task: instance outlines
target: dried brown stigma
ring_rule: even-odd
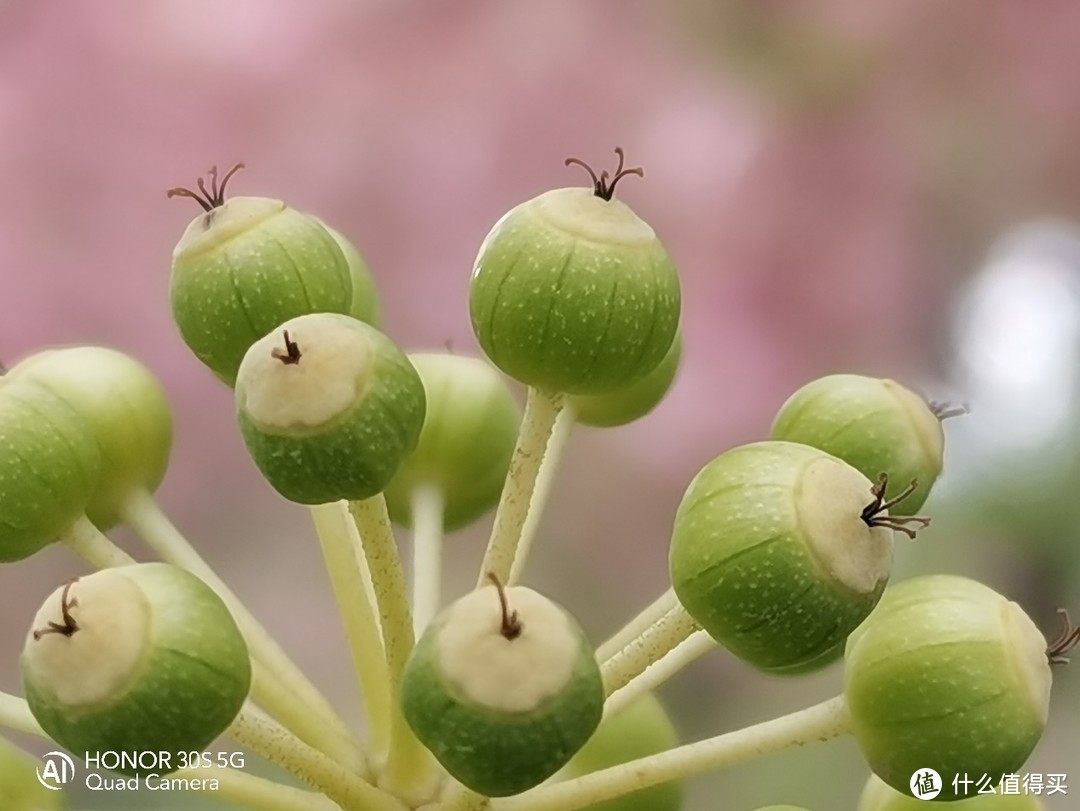
[[[613,177],[605,170],[598,176],[591,166],[580,159],[571,157],[564,160],[564,165],[569,166],[573,164],[581,166],[588,172],[593,184],[594,195],[608,201],[612,199],[616,185],[621,178],[632,174],[644,178],[644,170],[640,167],[624,169],[625,156],[621,147],[616,147],[614,151],[618,157],[618,164]]]
[[[511,641],[519,637],[523,630],[523,626],[518,617],[517,611],[511,611],[509,607],[505,589],[495,574],[489,572],[486,578],[494,584],[498,594],[502,617],[500,632],[507,640]]]
[[[286,365],[298,365],[302,356],[298,344],[290,339],[289,331],[284,329],[283,334],[285,347],[284,350],[279,347],[272,348],[271,357],[280,361]]]
[[[914,539],[918,528],[924,528],[930,524],[930,519],[916,516],[902,517],[888,516],[887,511],[910,496],[917,490],[919,485],[917,480],[912,480],[906,488],[891,499],[886,500],[885,495],[889,478],[887,473],[881,473],[878,482],[871,489],[872,501],[862,510],[861,518],[869,527],[884,527],[901,532]]]
[[[1070,661],[1067,655],[1080,644],[1080,627],[1074,626],[1066,609],[1058,609],[1058,613],[1062,620],[1062,631],[1056,639],[1048,644],[1046,651],[1048,661],[1052,664],[1065,664]]]
[[[37,629],[33,631],[33,640],[38,641],[47,634],[58,634],[70,639],[79,630],[79,626],[75,619],[70,612],[72,608],[77,607],[78,603],[77,599],[70,597],[70,591],[73,585],[79,580],[76,576],[65,585],[61,594],[61,609],[62,623],[48,621],[48,627],[44,629]]]
[[[928,400],[927,404],[929,409],[940,422],[949,419],[966,415],[970,412],[968,405],[964,403],[954,403],[947,401]]]
[[[209,190],[203,178],[197,178],[197,192],[183,187],[175,187],[167,191],[167,197],[171,198],[176,196],[194,199],[205,211],[209,212],[223,205],[225,201],[225,193],[228,182],[235,173],[244,167],[244,163],[236,163],[218,183],[218,170],[216,166],[211,167],[208,173],[210,180]]]

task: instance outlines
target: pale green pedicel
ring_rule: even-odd
[[[40,783],[36,771],[44,766],[42,762],[0,736],[0,795],[5,811],[62,811],[66,806],[64,793],[53,790]]]

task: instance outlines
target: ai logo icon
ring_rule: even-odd
[[[912,794],[916,799],[930,801],[939,795],[943,787],[940,775],[934,769],[924,768],[916,771],[912,776],[909,783]]]
[[[52,790],[61,790],[63,786],[74,779],[75,769],[72,759],[63,752],[52,751],[43,756],[44,766],[37,769],[37,779],[45,787]]]

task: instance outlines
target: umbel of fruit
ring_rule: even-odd
[[[398,524],[412,526],[411,499],[418,488],[430,487],[437,490],[443,507],[443,527],[449,531],[471,523],[495,505],[499,499],[516,441],[521,418],[520,410],[505,378],[489,364],[481,359],[449,354],[411,353],[409,358],[423,382],[427,410],[416,447],[404,461],[385,492],[390,517]]]
[[[996,780],[1020,770],[1042,735],[1047,720],[1051,681],[1050,663],[1076,644],[1076,633],[1070,626],[1057,642],[1049,644],[1022,608],[988,587],[969,579],[948,574],[914,578],[889,588],[877,609],[849,638],[845,659],[844,690],[854,735],[873,772],[896,791],[909,792],[909,780],[919,769],[932,769],[944,778],[939,801],[964,798],[951,783],[952,775],[991,775]]]
[[[487,796],[508,796],[540,784],[566,764],[595,731],[601,719],[604,694],[595,652],[578,625],[564,609],[528,587],[503,588],[498,583],[472,591],[439,614],[419,641],[406,666],[402,695],[404,714],[413,731],[451,775],[467,787]]]
[[[891,505],[883,499],[882,488],[843,461],[815,448],[788,442],[766,441],[734,448],[708,463],[691,483],[676,513],[670,551],[670,571],[674,589],[685,610],[715,639],[745,661],[767,672],[794,673],[821,667],[839,657],[847,635],[870,613],[884,590],[893,563],[891,529],[915,532],[887,515]]]
[[[222,600],[194,575],[165,563],[145,563],[103,570],[65,584],[48,597],[33,620],[20,660],[23,688],[32,713],[51,738],[76,754],[91,751],[191,753],[203,749],[234,720],[248,694],[251,680],[250,658],[242,636]],[[173,769],[180,764],[174,755]]]
[[[474,265],[470,287],[470,312],[474,331],[486,355],[506,374],[528,385],[544,390],[594,394],[612,391],[646,375],[661,362],[674,340],[680,317],[680,286],[673,264],[652,228],[613,195],[618,181],[629,174],[641,174],[641,169],[623,169],[623,152],[618,149],[619,165],[614,175],[600,174],[574,158],[567,161],[584,165],[593,181],[592,188],[565,188],[549,191],[513,208],[499,220],[483,242]]]
[[[322,313],[302,316],[283,323],[250,347],[237,375],[235,393],[240,429],[250,454],[269,483],[286,499],[305,504],[321,504],[341,500],[362,500],[380,493],[389,483],[405,456],[415,448],[425,416],[425,393],[422,381],[407,357],[388,337],[369,325],[345,315]]]
[[[170,291],[172,312],[183,339],[196,356],[227,384],[232,385],[242,358],[254,342],[287,319],[312,312],[357,313],[365,310],[354,301],[353,273],[339,244],[340,234],[332,235],[316,218],[298,211],[275,199],[256,197],[225,198],[225,188],[232,174],[243,165],[238,164],[218,182],[216,168],[211,170],[209,190],[200,178],[197,192],[181,188],[170,190],[169,195],[194,198],[205,211],[191,221],[173,252]]]
[[[106,529],[119,522],[124,501],[137,489],[152,493],[161,482],[167,468],[172,440],[172,417],[167,397],[155,377],[139,362],[120,352],[102,347],[83,346],[42,351],[28,357],[10,370],[10,378],[30,381],[47,389],[84,420],[101,453],[102,463],[96,486],[85,512],[98,527]]]
[[[774,421],[770,437],[810,445],[842,459],[873,480],[885,472],[891,484],[885,498],[894,498],[913,480],[919,483],[919,488],[893,507],[894,515],[912,515],[920,509],[942,469],[944,440],[940,415],[919,395],[891,380],[848,374],[837,374],[818,379],[802,387],[785,402]]]

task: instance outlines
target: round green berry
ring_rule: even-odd
[[[376,327],[380,327],[380,303],[374,279],[365,261],[354,244],[341,233],[319,219],[320,223],[336,241],[347,263],[352,287],[352,302],[346,314]]]
[[[337,241],[315,218],[291,208],[278,199],[247,197],[224,198],[224,188],[235,167],[222,181],[219,189],[214,171],[210,191],[199,181],[203,196],[185,189],[173,189],[170,194],[194,197],[205,211],[191,222],[173,252],[170,291],[171,310],[183,338],[195,355],[227,384],[233,385],[242,358],[250,346],[274,327],[292,317],[315,312],[350,313],[354,303],[350,267]]]
[[[680,364],[682,347],[681,336],[677,333],[667,353],[656,368],[640,379],[624,387],[606,394],[592,395],[574,395],[568,398],[568,406],[577,422],[594,427],[616,427],[630,423],[650,413],[666,395],[675,379]]]
[[[473,329],[486,355],[506,374],[530,386],[545,390],[593,394],[614,391],[648,374],[661,362],[674,340],[680,317],[680,284],[670,258],[651,227],[611,194],[621,176],[641,170],[624,170],[619,149],[619,169],[610,181],[606,172],[596,179],[592,189],[566,188],[550,191],[519,205],[503,216],[484,240],[474,266],[470,288],[470,310]]]
[[[43,763],[0,736],[0,796],[5,811],[60,811],[66,806],[63,793],[44,783],[38,776]]]
[[[982,794],[974,794],[977,789],[972,787],[972,796],[950,803],[948,807],[951,811],[1045,811],[1045,806],[1036,795],[1024,792],[1022,787],[1018,786],[1015,794],[988,793]],[[900,793],[886,784],[877,777],[872,775],[861,794],[856,811],[925,811],[924,800],[916,797],[910,792]],[[1000,787],[995,787],[995,791],[1001,791]]]
[[[247,696],[251,680],[250,658],[241,633],[220,598],[196,576],[165,563],[145,563],[103,570],[68,583],[48,597],[34,619],[19,662],[24,690],[33,716],[53,739],[75,753],[106,751],[173,753],[172,765],[179,765],[176,753],[202,750],[233,722]]]
[[[844,460],[874,481],[884,472],[892,483],[885,494],[890,500],[914,480],[919,488],[892,509],[894,515],[911,515],[921,507],[942,470],[944,439],[940,418],[923,398],[892,380],[849,374],[837,374],[818,379],[799,389],[781,408],[772,427],[770,438],[811,445]]]
[[[819,668],[839,657],[847,635],[870,613],[884,590],[892,562],[891,522],[884,510],[879,488],[847,463],[809,446],[770,440],[738,447],[712,460],[692,481],[677,511],[670,550],[670,572],[674,589],[685,610],[715,639],[745,661],[767,672],[792,673]]]
[[[101,479],[102,455],[94,434],[82,416],[65,401],[38,385],[9,374],[0,378],[0,562],[11,562],[30,556],[54,540],[82,516]]]
[[[172,419],[168,401],[160,384],[142,364],[121,352],[101,347],[85,346],[43,351],[31,356],[15,366],[9,373],[13,378],[31,381],[49,390],[85,419],[101,451],[102,465],[98,484],[86,507],[87,516],[99,527],[106,529],[119,522],[122,505],[132,493],[138,490],[153,492],[161,482],[167,468],[172,440]]]
[[[963,798],[950,783],[953,775],[995,776],[1017,773],[1039,740],[1047,719],[1051,680],[1047,641],[1020,607],[986,586],[958,576],[936,575],[907,580],[889,589],[870,618],[849,637],[845,659],[844,687],[853,733],[872,770],[896,791],[909,792],[911,776],[928,767],[944,777],[940,800]]]
[[[282,324],[251,346],[239,369],[235,390],[239,424],[250,455],[269,483],[287,499],[306,505],[365,499],[380,493],[390,482],[404,458],[415,448],[425,417],[424,383],[403,352],[385,335],[369,325],[345,315],[324,313],[301,316]]]
[[[390,516],[398,524],[412,526],[411,499],[418,488],[433,487],[439,491],[443,506],[445,529],[452,530],[473,522],[496,504],[500,496],[516,440],[521,418],[520,409],[503,376],[481,359],[445,354],[412,353],[409,357],[424,385],[427,406],[423,425],[416,448],[404,461],[385,492]]]
[[[552,776],[584,745],[600,723],[605,695],[594,650],[577,624],[564,609],[529,588],[484,586],[458,600],[438,615],[415,647],[404,672],[402,698],[405,717],[416,735],[454,778],[469,788],[487,796],[507,796],[525,791]]]
[[[645,693],[617,713],[605,718],[597,730],[585,745],[566,766],[561,774],[568,779],[625,763],[672,749],[678,744],[678,735],[665,709],[653,694]],[[583,811],[678,811],[682,806],[684,792],[679,782],[668,782],[606,801],[587,806]]]

